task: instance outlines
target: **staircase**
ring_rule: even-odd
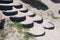
[[[21,3],[17,0],[0,0],[0,10],[4,16],[6,18],[0,19],[0,29],[4,29],[5,20],[8,18],[11,20],[9,21],[16,22],[17,22],[21,24],[24,28],[28,28],[29,29],[28,33],[33,36],[35,37],[39,37],[47,35],[46,34],[46,33],[45,29],[49,30],[53,30],[55,28],[55,24],[50,21],[52,20],[48,21],[50,20],[44,20],[42,16],[33,12],[34,11],[29,10],[25,5]],[[2,15],[1,14],[1,16],[2,16]]]

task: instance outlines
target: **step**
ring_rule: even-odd
[[[40,24],[43,23],[43,19],[41,20],[33,21]]]
[[[34,24],[32,19],[30,17],[26,16],[26,20],[22,22],[19,23],[22,24],[24,28],[32,28]]]
[[[49,9],[49,7],[47,5],[40,1],[37,1],[36,4],[37,9],[39,9],[44,10],[44,11]]]
[[[14,8],[11,6],[5,5],[7,6],[3,5],[0,5],[0,10],[12,10]]]
[[[52,22],[46,22],[47,20],[45,22],[45,19],[43,23],[43,28],[45,29],[52,30],[56,27],[55,26]]]
[[[35,22],[40,24],[43,23],[43,19],[41,15],[36,14],[36,16],[30,18],[34,19],[32,20]]]
[[[13,3],[13,0],[0,0],[0,3],[9,4],[9,3]]]
[[[50,0],[55,3],[60,3],[60,0]]]
[[[12,16],[18,14],[18,11],[12,11],[14,10],[10,11],[2,11],[3,14],[7,16]]]
[[[29,35],[36,37],[40,37],[45,35],[47,33],[45,32],[39,35],[36,35],[32,33],[29,33]]]
[[[1,19],[3,20],[0,20],[0,29],[4,29],[5,19]]]
[[[26,13],[18,11],[21,15],[30,16],[35,15],[33,14],[36,14],[31,11],[26,12]]]
[[[25,28],[32,28],[34,24],[35,23],[32,23],[28,24],[20,24]]]
[[[39,0],[20,0],[23,2],[30,5],[31,6],[39,10],[41,9],[42,10],[48,10],[48,6]]]
[[[25,20],[26,19],[25,15],[24,17],[10,17],[10,20],[13,22],[21,22]]]
[[[35,17],[37,15],[35,14],[31,15],[28,16],[30,17]]]
[[[28,13],[28,9],[26,10],[21,10],[20,12],[26,13],[27,11]]]
[[[24,4],[22,8],[18,9],[19,11],[28,10],[28,9]]]
[[[37,24],[39,23],[34,22],[34,26],[33,27],[29,29],[28,33],[32,36],[37,37],[44,36],[45,34],[45,32],[42,26],[43,25]]]
[[[20,9],[24,7],[23,6],[22,4],[18,5],[14,5],[14,6],[16,9]]]

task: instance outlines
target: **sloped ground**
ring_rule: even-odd
[[[30,35],[28,35],[28,33],[25,33],[26,31],[29,31],[30,29],[24,29],[23,27],[21,32],[21,27],[20,27],[21,25],[19,25],[19,23],[14,23],[13,22],[9,20],[9,18],[7,17],[8,19],[5,20],[6,22],[4,27],[5,27],[4,30],[3,29],[1,33],[3,32],[1,40],[28,40],[30,38],[30,40],[60,40],[59,36],[60,37],[60,27],[59,27],[60,26],[60,17],[59,14],[57,13],[57,10],[59,10],[60,7],[59,4],[52,3],[49,1],[48,0],[46,1],[46,0],[42,0],[43,3],[45,3],[46,5],[48,5],[49,9],[45,11],[42,10],[38,10],[36,8],[31,7],[30,5],[27,4],[20,1],[20,3],[21,3],[26,6],[30,11],[33,11],[34,13],[39,14],[40,16],[42,16],[43,19],[43,23],[38,25],[37,23],[35,23],[36,25],[32,28],[32,31],[29,32],[36,34],[37,36],[38,34],[42,34],[43,32],[45,32],[45,35],[42,36],[39,36],[39,37],[33,37],[33,36],[31,36],[32,38],[30,38]],[[54,27],[55,28],[50,30],[49,27],[53,27],[51,25],[47,24],[48,22],[53,23],[55,27]],[[5,16],[3,16],[3,14],[0,12],[2,15],[1,15],[3,18],[5,18]],[[30,23],[29,20],[28,21],[26,21],[26,25],[27,23]],[[46,26],[48,29],[44,28],[44,26]],[[25,22],[22,22],[23,25]],[[39,17],[37,17],[37,20]],[[57,8],[55,6],[57,6]],[[47,25],[45,25],[46,23]],[[18,24],[19,26],[17,26]],[[24,34],[26,35],[24,36]],[[52,4],[54,4],[52,5]],[[28,16],[27,16],[29,18]],[[2,18],[0,17],[0,18]],[[35,28],[35,27],[37,27]],[[35,30],[37,30],[35,31]],[[34,31],[32,32],[32,31]],[[5,34],[3,35],[3,34]],[[18,2],[18,1],[17,1]],[[22,15],[21,16],[22,16]],[[32,20],[31,20],[32,21]],[[40,29],[39,28],[40,28]],[[39,30],[38,29],[39,29]],[[24,36],[24,37],[23,36]]]

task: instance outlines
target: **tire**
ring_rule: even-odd
[[[29,17],[35,17],[37,15],[35,14],[31,14],[33,15],[29,15]]]
[[[23,7],[22,3],[21,5],[15,5],[13,6],[17,9],[23,8]]]
[[[44,27],[43,29],[42,25],[39,24],[34,22],[34,26],[33,27],[29,29],[28,33],[32,36],[37,37],[44,36],[45,34]]]
[[[34,25],[34,23],[29,23],[31,24],[23,24],[21,25],[25,28],[32,28]]]
[[[21,10],[20,12],[26,13],[27,11],[28,13],[28,9],[26,10]]]
[[[55,28],[53,27],[49,27],[51,28],[44,27],[44,29],[53,30]]]
[[[21,22],[25,20],[26,19],[25,15],[24,17],[10,17],[10,20],[13,22]]]
[[[39,24],[43,23],[43,19],[41,20],[33,21]]]
[[[10,6],[6,5],[8,6],[0,5],[0,10],[12,10],[13,8],[14,7]]]
[[[55,26],[54,24],[49,22],[49,23],[46,24],[45,22],[45,25],[43,25],[44,30],[45,29],[52,30],[56,27]]]
[[[58,12],[60,15],[60,10]]]
[[[12,12],[8,11],[10,12],[6,11],[3,11],[3,14],[7,16],[12,16],[18,14],[18,11],[10,11]]]
[[[28,34],[35,37],[40,37],[45,35],[45,32],[39,35],[37,35],[30,33]]]
[[[35,17],[32,17],[33,21],[39,24],[43,23],[43,19],[42,16],[35,14],[37,15],[32,15]]]
[[[13,0],[0,0],[0,3],[9,4],[9,3],[13,3]]]
[[[26,20],[22,22],[19,23],[22,24],[23,27],[26,28],[32,28],[34,25],[33,21],[30,17],[26,16]]]

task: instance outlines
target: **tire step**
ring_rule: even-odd
[[[32,28],[34,24],[32,19],[30,17],[26,16],[26,20],[22,22],[19,23],[22,24],[24,28]]]
[[[48,23],[44,23],[43,28],[45,29],[52,30],[56,27],[55,26],[53,23],[49,22]]]
[[[13,3],[13,0],[0,0],[0,3],[6,4]]]
[[[33,21],[39,24],[43,23],[43,19],[41,20]]]
[[[32,28],[34,25],[34,23],[29,23],[31,24],[23,24],[21,25],[25,28]]]
[[[32,16],[33,21],[40,24],[43,23],[43,19],[42,16],[41,16],[37,14],[36,15],[35,14],[33,18]]]
[[[60,10],[58,12],[60,15]]]
[[[25,15],[24,17],[10,17],[10,20],[13,22],[21,22],[25,20],[26,19]]]
[[[20,12],[26,13],[27,11],[28,13],[28,9],[26,10],[21,10]]]
[[[28,10],[28,8],[25,7],[26,6],[21,4],[23,7],[22,8],[18,8],[19,11]],[[17,9],[17,8],[16,9]]]
[[[35,17],[37,15],[35,14],[31,15],[28,16],[30,17]]]
[[[18,11],[3,11],[3,14],[7,16],[12,16],[18,14]]]
[[[14,7],[10,6],[6,5],[8,6],[0,5],[0,10],[12,10],[13,8]]]
[[[45,36],[43,35],[47,34],[45,32],[39,35],[37,35],[30,33],[28,34],[35,37]]]
[[[21,5],[15,5],[13,6],[17,9],[23,8],[23,7],[22,3]]]

